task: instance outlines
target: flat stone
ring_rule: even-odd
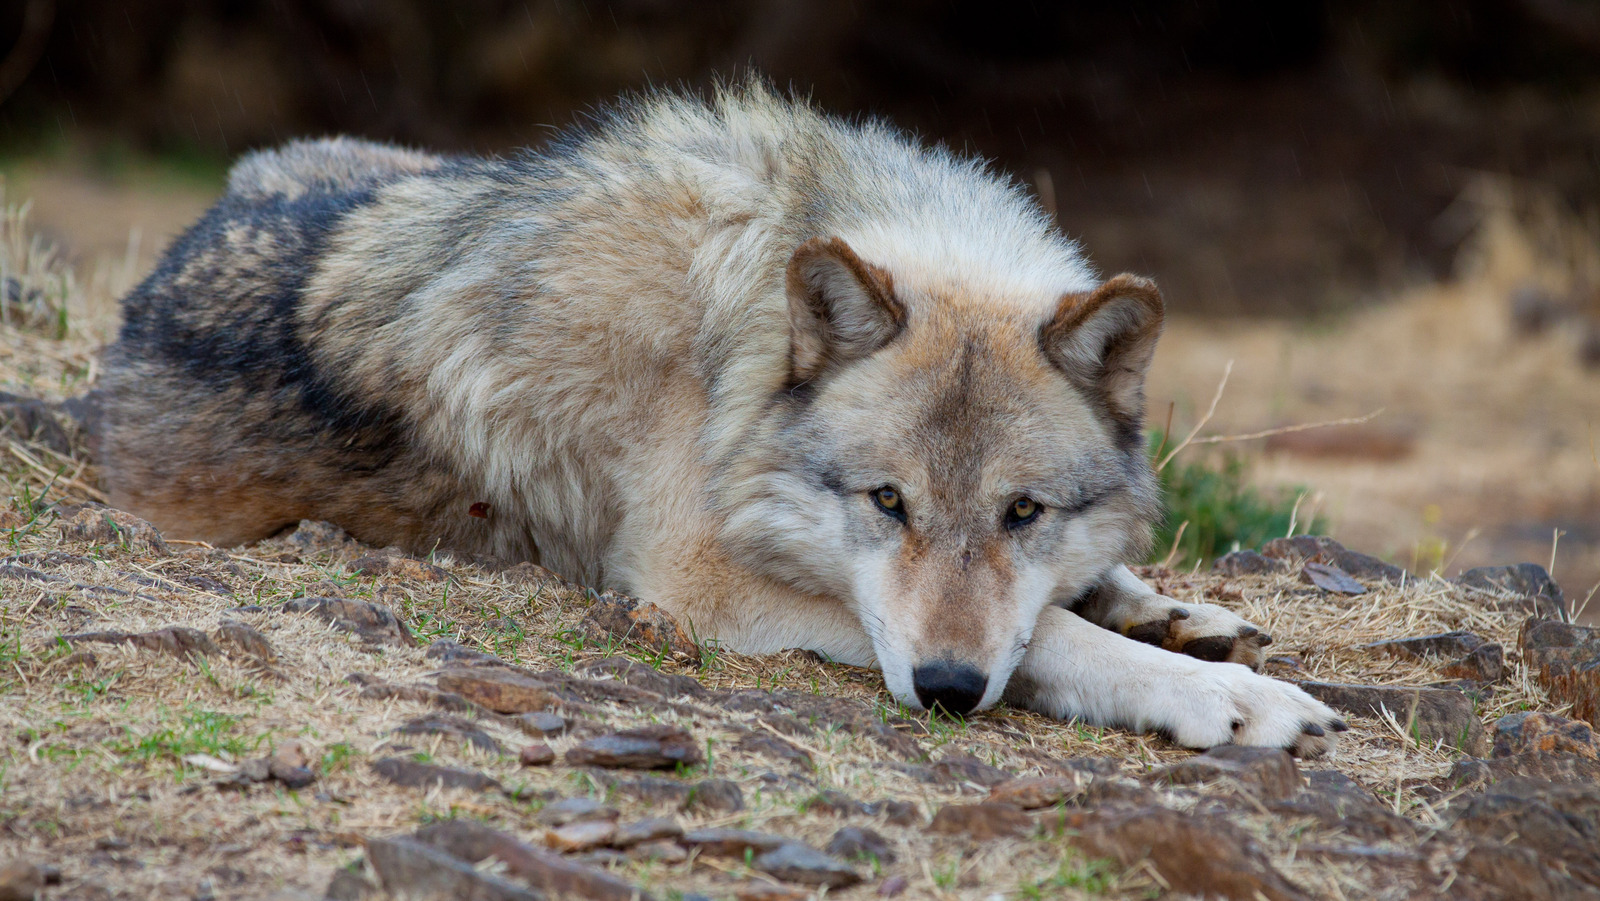
[[[1502,717],[1495,722],[1492,756],[1498,759],[1526,753],[1568,753],[1592,759],[1600,759],[1600,745],[1591,726],[1586,723],[1551,714],[1538,712],[1520,712]]]
[[[472,721],[445,713],[435,713],[409,720],[393,731],[397,734],[420,735],[443,735],[462,741],[480,750],[496,754],[504,753],[503,747],[491,736]]]
[[[1326,828],[1340,830],[1361,841],[1372,842],[1392,841],[1417,836],[1419,828],[1415,823],[1395,814],[1383,805],[1366,789],[1344,774],[1329,770],[1311,770],[1302,773],[1307,784],[1303,790],[1291,796],[1266,803],[1269,811],[1287,817],[1309,817],[1318,821]]]
[[[1567,815],[1540,799],[1503,794],[1494,792],[1471,797],[1455,816],[1452,827],[1490,843],[1515,844],[1529,848],[1546,860],[1558,862],[1562,868],[1591,885],[1600,886],[1600,831],[1591,823]]]
[[[699,664],[702,651],[672,616],[655,604],[608,592],[596,597],[579,626],[586,639],[603,646],[619,641],[634,644],[654,652],[662,651],[686,661]]]
[[[815,769],[810,753],[796,745],[777,736],[755,732],[747,732],[738,739],[733,746],[735,751],[742,753],[755,754],[791,762],[805,770]]]
[[[587,740],[568,750],[565,757],[568,764],[620,768],[647,769],[671,768],[679,765],[692,766],[703,762],[704,757],[694,736],[680,726],[654,725],[598,736]]]
[[[1441,674],[1453,678],[1468,680],[1479,683],[1490,683],[1502,681],[1506,674],[1505,656],[1503,647],[1497,643],[1489,643],[1475,649],[1461,658],[1441,668]]]
[[[1594,901],[1597,893],[1592,888],[1550,866],[1548,861],[1530,848],[1494,842],[1464,842],[1463,850],[1453,863],[1458,878],[1451,884],[1450,901],[1503,901],[1507,899],[1538,901]]]
[[[882,816],[888,824],[901,826],[919,826],[924,824],[925,819],[921,810],[914,802],[893,800],[886,800],[868,803],[866,809],[870,816]]]
[[[1492,759],[1465,759],[1456,762],[1446,780],[1447,784],[1454,786],[1490,785],[1512,778],[1531,778],[1559,784],[1592,784],[1600,782],[1600,762],[1588,756],[1555,752],[1547,753],[1537,752],[1518,754]]]
[[[91,502],[83,504],[60,506],[57,510],[56,528],[63,540],[122,548],[154,556],[166,557],[171,555],[170,549],[157,529],[149,523],[132,514],[96,503]]]
[[[548,711],[541,710],[518,715],[516,719],[517,725],[524,733],[536,736],[553,737],[565,734],[569,728],[569,723],[565,718]]]
[[[1486,732],[1468,697],[1457,690],[1390,686],[1367,686],[1303,681],[1295,683],[1308,693],[1329,706],[1359,715],[1380,716],[1385,708],[1401,727],[1409,730],[1421,743],[1432,744],[1441,742],[1475,756],[1482,756],[1490,750]]]
[[[335,525],[324,521],[301,520],[293,532],[281,538],[282,542],[293,550],[303,555],[315,555],[346,552],[361,546],[347,532]]]
[[[885,837],[873,830],[854,826],[845,826],[836,831],[824,849],[827,853],[842,859],[874,859],[885,864],[893,863],[897,858]]]
[[[584,819],[563,825],[547,831],[545,835],[545,844],[552,849],[563,852],[587,851],[610,843],[616,832],[616,826],[614,822],[604,819]]]
[[[305,746],[299,740],[288,740],[277,745],[267,759],[269,775],[290,789],[304,788],[315,780],[315,775],[311,768],[313,761]]]
[[[546,805],[535,815],[535,820],[543,825],[560,826],[583,820],[594,820],[615,821],[621,815],[617,809],[594,799],[585,797],[568,797]]]
[[[943,779],[953,782],[970,783],[986,788],[1001,784],[1013,778],[1013,774],[985,762],[976,757],[969,755],[950,754],[932,764],[932,770]]]
[[[1289,567],[1283,561],[1271,558],[1252,550],[1241,550],[1226,554],[1216,559],[1211,570],[1215,573],[1230,577],[1249,575],[1276,574],[1289,572]]]
[[[1021,809],[1008,804],[981,803],[968,805],[958,804],[947,804],[934,814],[930,828],[935,832],[954,835],[963,835],[980,842],[1006,837],[1024,837],[1032,834],[1036,828],[1033,818]]]
[[[1254,796],[1263,800],[1279,800],[1290,797],[1301,789],[1303,782],[1293,757],[1283,749],[1227,745],[1211,749],[1200,755],[1171,765],[1155,772],[1152,778],[1171,784],[1196,784],[1226,779],[1234,782]]]
[[[665,673],[632,659],[624,657],[609,657],[580,664],[572,671],[577,675],[592,679],[610,678],[625,684],[644,689],[667,698],[707,696],[708,692],[698,681],[687,676]]]
[[[549,683],[512,670],[495,667],[449,669],[436,675],[435,680],[440,689],[456,694],[487,709],[504,714],[519,714],[546,710],[561,703],[561,699],[552,691]]]
[[[318,617],[337,629],[351,633],[370,644],[412,648],[418,644],[410,631],[388,607],[375,603],[353,599],[326,597],[307,597],[287,601],[282,608],[284,612],[306,614]]]
[[[400,553],[379,553],[360,557],[349,565],[349,571],[372,577],[383,577],[430,583],[446,581],[449,577],[447,572],[438,566],[424,562]]]
[[[745,806],[742,792],[737,784],[729,780],[715,779],[700,781],[691,786],[687,796],[681,806],[686,812],[707,813],[728,813],[743,810]]]
[[[366,859],[376,873],[384,889],[393,896],[415,901],[546,901],[543,895],[496,875],[479,871],[469,863],[419,841],[402,837],[367,839]]]
[[[464,645],[452,639],[438,639],[431,643],[424,652],[425,658],[444,664],[457,664],[465,666],[494,666],[511,667],[509,663],[495,655],[482,650]]]
[[[357,672],[348,675],[345,681],[360,688],[359,697],[365,700],[403,700],[429,704],[445,710],[466,713],[482,713],[483,708],[453,692],[441,691],[430,686],[418,685],[400,685],[388,682],[366,673]]]
[[[642,779],[612,783],[609,787],[621,796],[653,806],[672,806],[680,809],[688,802],[692,786],[685,782],[662,778],[647,777]]]
[[[215,639],[219,645],[231,648],[253,659],[258,663],[270,665],[277,661],[277,654],[270,642],[262,633],[245,623],[229,619],[220,620]]]
[[[502,790],[501,784],[491,777],[474,771],[419,762],[402,757],[387,757],[373,763],[372,770],[390,782],[403,786],[430,789],[437,785],[446,788],[457,788],[475,791]]]
[[[1407,659],[1423,659],[1431,657],[1456,658],[1468,654],[1487,643],[1482,637],[1469,631],[1454,631],[1444,633],[1375,642],[1361,646],[1365,649]]]
[[[1371,581],[1385,581],[1398,584],[1410,577],[1404,569],[1372,556],[1349,550],[1335,540],[1322,536],[1301,535],[1288,538],[1273,539],[1264,544],[1260,552],[1267,557],[1282,560],[1296,560],[1334,567],[1351,577]]]
[[[826,789],[801,802],[802,811],[806,813],[817,813],[839,817],[858,815],[867,815],[869,811],[868,805],[834,789]]]
[[[657,861],[667,863],[679,863],[688,859],[688,851],[674,841],[668,840],[656,840],[636,844],[629,849],[629,857],[636,860],[647,861]]]
[[[1173,891],[1188,895],[1242,899],[1263,898],[1267,901],[1306,901],[1310,896],[1275,870],[1264,853],[1248,835],[1223,817],[1187,814],[1160,807],[1140,809],[1104,808],[1065,811],[1063,815],[1064,840],[1091,858],[1110,858],[1126,868],[1146,861]]]
[[[80,633],[62,636],[62,640],[72,644],[93,643],[125,644],[139,649],[161,653],[184,659],[215,655],[222,652],[212,639],[200,630],[181,626],[171,626],[143,633],[132,633],[113,631]]]
[[[755,868],[783,881],[808,885],[823,885],[832,888],[845,888],[861,882],[862,878],[856,868],[820,851],[798,842],[788,842],[778,847],[757,855],[753,862]]]
[[[1571,715],[1600,727],[1600,629],[1561,622],[1535,620],[1526,624],[1519,639],[1526,664],[1536,672],[1539,683],[1546,688],[1555,702],[1571,705]]]
[[[1092,777],[1075,773],[1071,775],[1020,778],[1008,780],[991,788],[988,800],[993,803],[1007,804],[1026,810],[1050,807],[1077,797],[1091,781]]]
[[[519,762],[525,766],[543,766],[553,763],[556,758],[555,751],[547,744],[540,742],[535,742],[524,746],[519,753]]]
[[[652,817],[619,825],[612,839],[612,846],[620,848],[626,848],[639,844],[667,840],[674,840],[683,835],[683,829],[676,819]]]
[[[1523,563],[1518,565],[1478,567],[1463,572],[1455,579],[1458,584],[1509,600],[1494,605],[1496,609],[1509,609],[1525,611],[1535,616],[1566,620],[1570,618],[1562,591],[1543,567],[1533,563]]]
[[[415,839],[472,864],[494,857],[503,863],[508,874],[524,881],[536,890],[560,898],[584,899],[588,901],[654,901],[650,894],[602,870],[563,857],[559,854],[542,848],[536,848],[473,820],[460,819],[431,825],[418,830]]]
[[[1336,566],[1320,563],[1308,562],[1301,568],[1300,581],[1314,586],[1324,591],[1352,596],[1363,594],[1368,590],[1358,581]]]
[[[720,828],[686,830],[679,840],[683,845],[699,849],[702,854],[714,857],[743,857],[748,853],[762,853],[773,850],[792,840],[785,837],[747,830]]]

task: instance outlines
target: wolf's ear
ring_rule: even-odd
[[[1163,325],[1164,307],[1160,292],[1151,280],[1124,273],[1109,280],[1092,292],[1063,295],[1053,318],[1041,328],[1040,339],[1045,355],[1077,385],[1104,398],[1114,415],[1137,426],[1143,415],[1143,383]]]
[[[791,328],[793,380],[797,383],[808,381],[832,366],[862,358],[889,343],[905,325],[905,307],[894,297],[892,279],[887,272],[860,259],[844,240],[834,237],[809,239],[794,252],[786,271],[786,287]]]

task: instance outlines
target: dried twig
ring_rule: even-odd
[[[1157,472],[1164,470],[1165,466],[1179,453],[1189,445],[1209,421],[1213,415],[1223,393],[1235,361],[1229,359],[1207,411],[1181,443],[1159,461],[1155,467]]]
[[[1210,436],[1193,440],[1191,444],[1210,444],[1250,440],[1327,427],[1349,425],[1356,425],[1366,423],[1384,412],[1384,408],[1380,408],[1363,416],[1293,425],[1236,435]]]

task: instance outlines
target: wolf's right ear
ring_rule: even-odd
[[[907,311],[894,295],[892,278],[885,270],[861,260],[844,240],[834,237],[811,239],[800,245],[789,261],[786,273],[786,288],[791,329],[792,380],[797,384],[813,379],[831,367],[867,356],[892,340],[904,326]]]
[[[1117,418],[1136,427],[1143,417],[1143,383],[1163,326],[1164,306],[1160,293],[1152,280],[1124,273],[1109,280],[1092,292],[1063,295],[1052,319],[1041,328],[1040,341],[1046,356],[1078,386],[1103,398]]]

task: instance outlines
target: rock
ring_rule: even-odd
[[[1459,691],[1443,689],[1390,686],[1366,686],[1303,681],[1295,683],[1314,697],[1330,706],[1356,714],[1381,717],[1385,708],[1397,723],[1421,743],[1432,744],[1442,742],[1475,756],[1486,754],[1489,748],[1486,732],[1468,697]]]
[[[1590,757],[1567,753],[1524,753],[1489,760],[1473,759],[1460,760],[1455,764],[1446,780],[1447,784],[1454,786],[1468,786],[1480,784],[1494,784],[1511,778],[1530,778],[1561,784],[1592,784],[1600,781],[1600,762]]]
[[[867,814],[874,816],[882,815],[888,824],[900,826],[918,826],[923,824],[924,820],[923,814],[916,804],[912,802],[892,800],[886,800],[867,804]]]
[[[691,786],[687,795],[681,806],[686,812],[696,812],[727,813],[743,810],[745,805],[742,792],[737,784],[729,780],[716,779],[700,781]]]
[[[73,644],[93,642],[100,643],[126,644],[139,649],[153,651],[185,659],[220,654],[220,648],[201,630],[180,626],[171,626],[144,633],[130,633],[114,631],[81,633],[62,636],[62,640]]]
[[[473,747],[494,754],[503,754],[504,750],[500,743],[470,720],[444,713],[435,713],[410,720],[394,730],[395,734],[428,735],[443,735],[464,741]]]
[[[1600,759],[1600,744],[1589,724],[1546,713],[1534,712],[1521,712],[1502,717],[1494,723],[1493,757],[1502,758],[1528,753],[1568,753],[1592,759]]]
[[[742,858],[748,854],[758,854],[773,850],[791,840],[785,837],[748,830],[713,828],[686,831],[679,840],[682,845],[699,849],[702,854],[714,857],[727,857]]]
[[[235,620],[225,619],[220,621],[216,634],[217,643],[233,648],[260,663],[268,665],[275,663],[277,659],[276,651],[265,636],[253,627]]]
[[[1481,683],[1491,683],[1501,681],[1506,676],[1505,656],[1503,648],[1499,643],[1488,643],[1470,652],[1460,659],[1442,668],[1441,674],[1452,678],[1463,679]]]
[[[469,863],[421,842],[402,837],[369,839],[366,844],[367,859],[386,891],[393,896],[411,901],[545,901],[544,896],[496,875],[479,871]]]
[[[403,786],[430,789],[437,785],[446,788],[460,788],[474,791],[501,790],[502,786],[498,781],[486,775],[473,771],[419,762],[399,757],[387,757],[373,763],[372,770],[390,782]]]
[[[584,819],[563,825],[547,831],[545,835],[545,842],[548,847],[563,852],[587,851],[610,843],[616,831],[616,823],[606,819]]]
[[[283,606],[284,612],[314,615],[340,630],[354,634],[369,644],[399,647],[413,647],[418,644],[409,630],[387,606],[359,600],[325,597],[307,597],[288,601]]]
[[[675,657],[698,664],[701,659],[700,649],[671,615],[661,608],[651,603],[608,592],[597,596],[579,627],[585,638],[601,646],[607,646],[616,641],[632,643],[656,652],[663,650]]]
[[[1358,783],[1339,772],[1328,770],[1303,771],[1307,786],[1297,794],[1267,803],[1268,810],[1285,817],[1308,817],[1318,821],[1327,828],[1340,830],[1363,842],[1391,841],[1417,835],[1417,825],[1380,804],[1374,796]]]
[[[679,863],[688,859],[688,853],[682,846],[671,840],[658,840],[636,844],[629,850],[629,857],[637,860],[650,861],[657,861],[667,863]]]
[[[1543,567],[1532,563],[1523,563],[1511,566],[1494,566],[1473,568],[1461,573],[1455,580],[1457,584],[1501,597],[1509,596],[1510,600],[1494,605],[1495,609],[1510,609],[1526,611],[1537,617],[1566,620],[1570,618],[1562,591]]]
[[[521,714],[516,717],[516,724],[526,734],[545,737],[553,737],[561,735],[568,731],[569,725],[566,719],[556,714],[543,710]]]
[[[1264,853],[1248,835],[1223,817],[1191,815],[1160,807],[1140,809],[1103,808],[1064,812],[1064,839],[1091,858],[1109,858],[1128,868],[1146,860],[1166,885],[1176,892],[1200,896],[1244,899],[1263,898],[1267,901],[1301,901],[1310,897],[1273,868]]]
[[[1468,654],[1487,643],[1485,639],[1470,631],[1454,631],[1445,633],[1376,642],[1361,646],[1365,649],[1407,659],[1424,659],[1430,657],[1455,658]]]
[[[757,754],[791,762],[806,770],[814,769],[814,763],[809,753],[791,742],[773,735],[754,732],[746,732],[734,744],[734,750],[743,753]]]
[[[271,778],[271,759],[267,757],[248,759],[240,763],[238,774],[244,779],[251,782],[263,782]]]
[[[1465,901],[1502,901],[1506,899],[1542,901],[1595,901],[1596,893],[1569,876],[1554,870],[1535,852],[1528,848],[1489,842],[1470,842],[1454,862],[1456,877],[1448,897]]]
[[[811,885],[821,885],[833,888],[845,888],[861,882],[862,878],[854,867],[801,843],[791,841],[757,855],[753,862],[755,868],[783,881]]]
[[[98,545],[113,546],[161,557],[171,556],[171,552],[161,535],[151,524],[129,513],[92,502],[83,504],[58,507],[56,527],[64,540]]]
[[[666,805],[681,808],[688,803],[691,791],[691,785],[684,782],[669,779],[645,778],[632,781],[614,783],[609,787],[620,795],[646,804],[659,806]]]
[[[1398,584],[1411,578],[1403,568],[1385,562],[1373,556],[1348,550],[1338,542],[1324,536],[1302,535],[1270,540],[1263,545],[1261,552],[1264,556],[1280,560],[1296,560],[1334,567],[1353,578],[1374,581],[1385,581]]]
[[[532,767],[549,765],[554,762],[556,755],[554,750],[547,744],[540,742],[535,742],[524,746],[519,753],[519,760],[522,765]]]
[[[440,689],[457,694],[478,705],[501,714],[519,714],[546,710],[561,703],[560,698],[552,692],[549,683],[512,670],[495,667],[449,669],[438,674],[435,680]]]
[[[1292,796],[1301,789],[1303,782],[1293,757],[1283,749],[1225,745],[1213,748],[1200,755],[1169,766],[1153,774],[1154,779],[1172,784],[1194,784],[1225,779],[1231,780],[1255,797],[1264,800],[1280,800]]]
[[[62,880],[60,871],[54,866],[35,864],[17,860],[0,866],[0,901],[33,901],[41,897],[45,887],[59,884]]]
[[[271,777],[291,789],[299,789],[311,784],[316,778],[310,767],[313,761],[304,745],[297,740],[288,740],[277,745],[268,759],[268,770]]]
[[[1333,565],[1309,562],[1303,565],[1300,576],[1300,581],[1315,586],[1323,591],[1347,595],[1358,595],[1366,593],[1366,588],[1341,569]]]
[[[389,700],[394,699],[427,703],[445,710],[466,713],[482,713],[484,709],[455,693],[440,691],[429,686],[415,685],[396,685],[365,673],[349,673],[345,681],[360,687],[359,697],[365,700]]]
[[[812,897],[811,890],[753,880],[733,885],[733,897],[738,901],[809,901]]]
[[[868,815],[869,811],[868,805],[834,789],[826,789],[809,798],[804,800],[801,805],[802,812],[823,814],[840,817],[856,815]]]
[[[581,664],[572,670],[575,674],[593,679],[608,678],[649,691],[666,698],[689,697],[704,697],[708,692],[696,679],[685,676],[664,673],[626,657],[608,657]]]
[[[1600,727],[1600,629],[1547,620],[1532,620],[1524,626],[1519,641],[1527,665],[1536,671],[1539,683],[1546,688],[1554,701],[1572,705],[1571,715]]]
[[[884,880],[878,890],[878,895],[882,897],[896,897],[905,892],[909,885],[909,881],[905,876],[897,875]]]
[[[1006,804],[1026,810],[1050,807],[1077,797],[1089,783],[1092,777],[1077,773],[1064,776],[1049,776],[1012,779],[992,787],[988,799],[992,803]]]
[[[897,859],[887,840],[880,834],[870,829],[852,826],[845,826],[836,831],[825,848],[826,853],[845,859],[874,859],[885,864],[892,863]]]
[[[932,769],[942,779],[953,782],[971,783],[986,788],[1001,784],[1013,778],[1012,774],[982,761],[970,755],[949,754],[932,764]]]
[[[588,901],[654,901],[651,895],[603,871],[565,858],[551,851],[533,847],[475,821],[455,820],[427,826],[417,832],[415,839],[474,865],[492,856],[503,863],[508,874],[526,882],[537,890],[559,898],[584,899]]]
[[[652,817],[620,825],[613,836],[612,845],[619,848],[626,848],[645,843],[680,838],[684,831],[675,819],[668,818]]]
[[[398,552],[382,552],[358,558],[349,565],[349,571],[372,577],[385,577],[432,583],[446,581],[449,577],[447,572],[438,566],[424,562]]]
[[[535,589],[550,588],[577,588],[573,584],[568,582],[557,574],[546,568],[530,562],[522,562],[501,570],[498,574],[514,585],[531,587]]]
[[[1241,550],[1229,553],[1217,558],[1212,567],[1213,572],[1226,576],[1233,577],[1245,575],[1276,574],[1288,572],[1289,568],[1284,562],[1263,555],[1253,550]]]
[[[560,826],[583,820],[598,820],[615,821],[620,815],[618,810],[593,799],[584,797],[572,797],[559,800],[544,806],[535,817],[536,821],[542,824],[552,826]]]
[[[294,531],[283,537],[282,541],[296,552],[304,556],[332,553],[346,552],[361,546],[349,534],[339,527],[327,522],[302,520]]]
[[[371,882],[361,873],[348,868],[341,867],[335,870],[323,895],[323,901],[376,901],[380,896],[380,888]]]
[[[1004,837],[1024,837],[1032,834],[1036,828],[1033,818],[1019,808],[1006,804],[981,803],[968,805],[947,804],[934,814],[931,824],[932,831],[945,834],[969,836],[974,841],[982,842]]]
[[[1453,828],[1470,834],[1488,843],[1521,845],[1591,885],[1600,886],[1600,831],[1593,823],[1564,814],[1542,800],[1497,793],[1487,793],[1470,798],[1454,819]]]
[[[568,764],[618,768],[655,769],[697,765],[705,760],[693,735],[680,727],[665,725],[654,725],[599,736],[587,740],[568,750],[565,756]]]

